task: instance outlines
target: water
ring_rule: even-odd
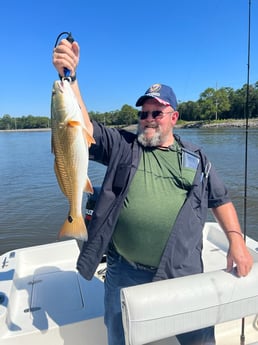
[[[56,180],[53,168],[53,163],[54,157],[51,153],[51,145],[50,132],[0,132],[0,212],[1,216],[0,227],[0,254],[13,249],[27,246],[47,243],[56,241],[59,230],[64,221],[68,211],[68,202],[60,190]],[[93,185],[101,183],[105,170],[103,166],[99,164],[90,162],[90,177]]]
[[[68,202],[59,189],[53,169],[53,157],[51,153],[50,132],[0,132],[0,212],[1,216],[0,227],[0,254],[13,249],[57,241],[57,234],[67,214],[68,208]],[[244,167],[244,154],[245,134],[243,129],[223,129],[181,129],[177,131],[184,139],[201,145],[205,150],[228,186],[232,199],[236,206],[240,220],[243,224]],[[258,219],[257,209],[258,201],[258,165],[257,161],[258,137],[258,129],[250,129],[249,133],[248,162],[248,192],[247,227],[248,235],[258,240],[258,233],[257,229]],[[93,185],[101,184],[106,168],[96,162],[90,162],[89,175]],[[84,196],[84,206],[86,201],[86,196]]]

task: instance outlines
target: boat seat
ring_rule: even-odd
[[[127,345],[139,345],[161,340],[182,333],[255,314],[258,312],[258,263],[255,263],[251,271],[247,277],[238,278],[234,272],[230,273],[222,270],[151,283],[121,289],[121,299],[123,323]]]

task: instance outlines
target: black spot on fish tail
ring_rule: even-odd
[[[68,222],[71,223],[73,222],[73,219],[71,215],[69,215],[68,218]]]

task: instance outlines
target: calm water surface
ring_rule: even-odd
[[[0,212],[1,216],[0,225],[0,254],[13,249],[56,241],[58,232],[65,219],[68,209],[68,202],[59,189],[53,169],[53,157],[50,146],[50,132],[0,132]],[[244,171],[244,155],[245,133],[243,129],[181,129],[176,132],[186,140],[202,145],[210,159],[227,185],[238,212],[240,221],[243,222]],[[249,129],[248,158],[248,174],[247,229],[248,235],[258,240],[258,216],[257,212],[258,200],[258,129]],[[89,175],[93,185],[101,184],[106,168],[94,162],[90,162]],[[84,196],[84,205],[87,200]]]

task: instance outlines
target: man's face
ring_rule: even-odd
[[[150,98],[145,101],[142,107],[141,113],[143,118],[139,117],[138,134],[138,141],[144,146],[149,147],[164,146],[168,146],[172,144],[174,140],[172,130],[176,122],[178,117],[178,113],[170,106],[166,106],[158,102],[157,100]],[[156,118],[155,116],[160,111],[159,115]]]

